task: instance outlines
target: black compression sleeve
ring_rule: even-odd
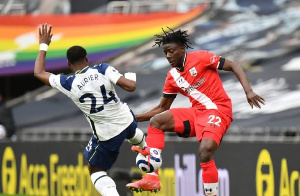
[[[222,70],[225,62],[225,58],[221,57],[220,57],[218,69],[221,70]]]
[[[177,94],[167,94],[163,93],[163,97],[166,98],[176,98]]]

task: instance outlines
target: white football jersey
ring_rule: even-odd
[[[107,64],[103,63],[92,67],[88,66],[82,70],[77,72],[73,75],[68,76],[66,75],[56,75],[52,74],[49,79],[50,84],[52,87],[57,89],[72,99],[77,106],[82,110],[95,134],[99,140],[104,141],[109,139],[119,134],[133,122],[133,116],[127,104],[120,101],[120,100],[116,93],[114,86],[119,78],[122,76],[115,68]]]

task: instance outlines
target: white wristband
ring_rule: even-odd
[[[45,43],[41,43],[40,46],[40,50],[47,51],[48,47],[49,46]]]
[[[130,72],[128,72],[124,74],[124,77],[127,79],[132,80],[136,82],[136,73]]]

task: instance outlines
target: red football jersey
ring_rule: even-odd
[[[188,97],[193,107],[201,109],[216,109],[232,118],[232,104],[230,99],[225,91],[217,70],[220,63],[220,59],[221,57],[207,51],[201,50],[202,51],[191,52],[186,54],[184,62],[184,69],[182,72],[175,68],[173,68],[168,72],[163,91],[164,95],[168,95],[180,93]]]

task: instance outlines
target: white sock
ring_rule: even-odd
[[[109,177],[105,171],[100,171],[92,174],[91,177],[92,183],[93,183],[95,187],[102,196],[119,196],[118,192],[117,191],[115,182]]]
[[[133,145],[138,146],[138,147],[143,149],[146,145],[145,139],[145,135],[144,135],[143,131],[138,128],[136,128],[136,132],[134,136],[130,139],[128,139],[129,143],[131,143]]]
[[[218,182],[214,183],[203,183],[204,185],[204,191],[206,196],[213,196],[217,195],[218,191]]]

